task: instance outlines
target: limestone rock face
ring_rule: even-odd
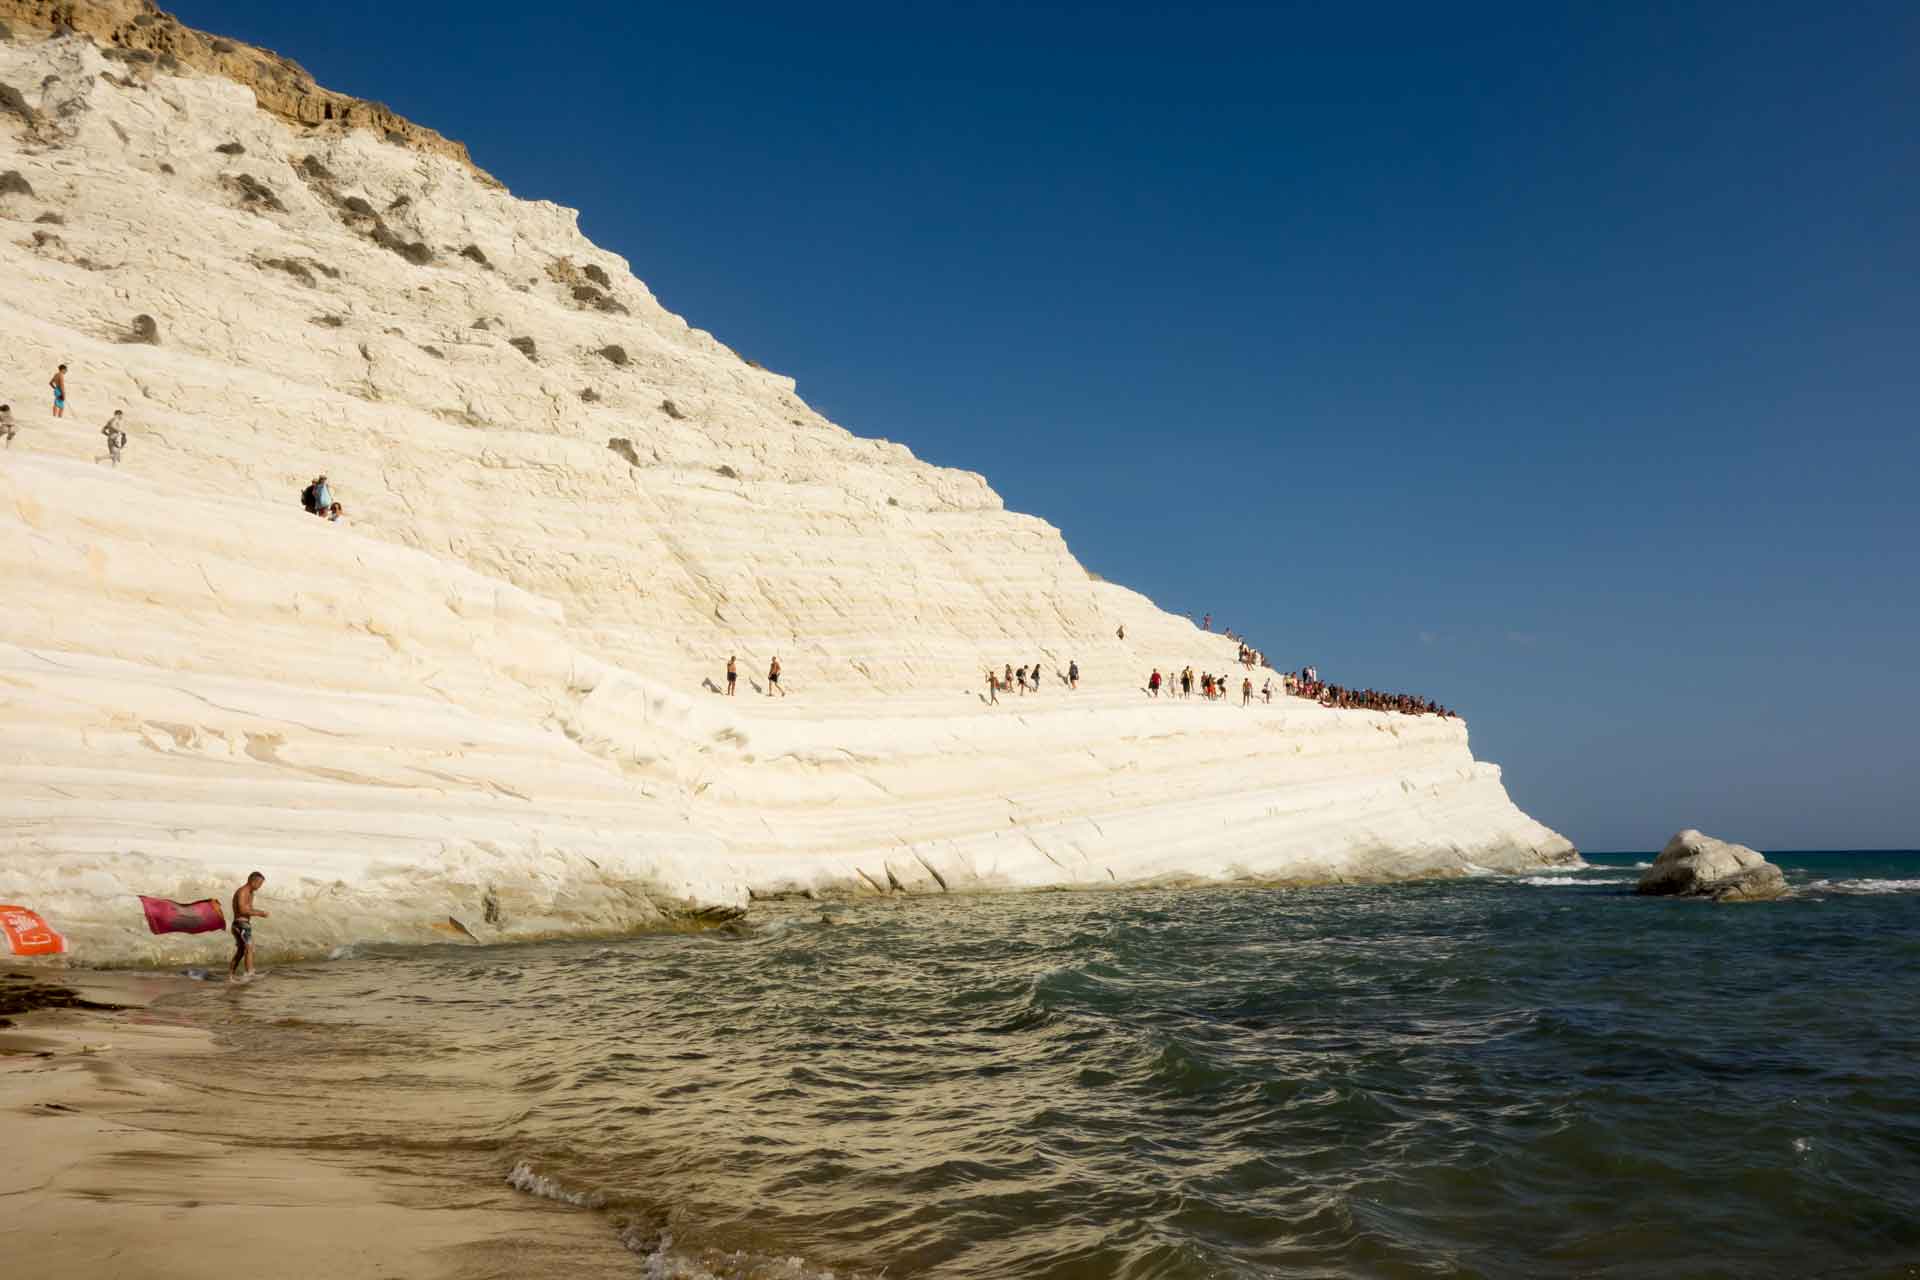
[[[1783,873],[1754,849],[1709,837],[1692,828],[1673,835],[1650,869],[1642,876],[1636,891],[1641,894],[1709,898],[1716,901],[1758,901],[1781,897],[1788,891]]]
[[[755,365],[663,307],[621,259],[583,238],[570,209],[515,199],[448,148],[290,108],[224,61],[241,57],[129,0],[1,0],[0,79],[28,108],[0,113],[0,166],[24,187],[0,194],[0,391],[20,427],[0,469],[0,901],[34,907],[69,935],[80,962],[203,962],[216,941],[147,934],[134,894],[223,898],[252,869],[267,873],[265,955],[312,954],[358,940],[510,939],[620,930],[742,911],[753,897],[1235,881],[1376,880],[1576,861],[1568,842],[1518,810],[1457,720],[1334,710],[1288,699],[1251,707],[1144,697],[1149,667],[1229,670],[1236,648],[1120,585],[1093,580],[1052,525],[1007,509],[985,480],[827,422],[785,377]],[[1042,690],[985,701],[984,669],[1043,664]],[[297,495],[321,473],[346,511],[342,525],[306,515]],[[99,428],[120,407],[130,441],[118,469],[105,465]],[[41,388],[67,363],[68,416],[52,419]],[[129,316],[149,317],[160,344],[124,343]],[[128,47],[173,49],[173,63],[128,61]],[[766,697],[765,671],[777,655],[788,696]],[[739,697],[722,693],[728,656],[739,656]]]
[[[270,51],[186,27],[149,0],[0,0],[0,30],[11,30],[14,39],[42,38],[53,32],[73,32],[93,39],[127,79],[149,80],[156,74],[194,70],[218,75],[251,89],[260,108],[291,124],[326,130],[364,129],[407,146],[438,153],[471,165],[465,146],[399,117],[384,105],[328,91],[295,62]],[[9,104],[9,94],[0,89],[0,108]]]

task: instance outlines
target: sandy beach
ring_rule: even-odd
[[[0,977],[0,995],[13,1005],[29,987],[42,996],[58,988],[119,1009],[45,1008],[6,1016],[0,1031],[0,1141],[11,1157],[0,1177],[0,1226],[11,1262],[40,1277],[199,1277],[233,1268],[285,1277],[497,1277],[551,1274],[594,1277],[630,1274],[635,1262],[599,1217],[520,1195],[505,1186],[464,1188],[456,1195],[386,1173],[375,1175],[249,1141],[248,1116],[194,1086],[220,1070],[215,1037],[154,1005],[193,984],[183,977],[138,973],[31,976],[13,972]]]

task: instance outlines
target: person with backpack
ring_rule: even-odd
[[[123,426],[123,410],[116,410],[110,419],[103,427],[101,432],[106,441],[109,457],[113,465],[117,467],[128,438]]]
[[[302,507],[311,514],[323,517],[329,516],[334,502],[326,475],[318,475],[314,480],[301,494]]]

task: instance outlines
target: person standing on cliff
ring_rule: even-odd
[[[251,980],[254,975],[254,950],[252,936],[252,920],[256,917],[266,918],[270,913],[255,906],[255,895],[265,882],[265,875],[254,870],[232,896],[232,930],[236,947],[229,974],[230,982]],[[245,978],[239,975],[244,962]]]
[[[68,366],[61,363],[49,383],[53,391],[53,417],[58,418],[64,417],[66,398],[66,374]]]
[[[767,696],[771,697],[777,691],[783,699],[786,695],[784,688],[780,686],[781,663],[775,655],[771,660],[768,675],[769,687]]]
[[[737,668],[737,655],[730,655],[726,668],[726,674],[727,696],[735,696],[738,675]]]
[[[1211,631],[1211,612],[1204,614],[1202,622],[1202,631]]]
[[[117,409],[101,431],[107,445],[109,458],[114,466],[118,466],[122,452],[127,442],[127,435],[123,426],[123,410]]]

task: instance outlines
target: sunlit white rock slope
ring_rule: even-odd
[[[83,964],[204,958],[218,940],[148,936],[132,894],[225,895],[248,869],[268,873],[266,954],[315,953],[349,940],[437,940],[459,924],[483,940],[631,928],[742,910],[752,895],[955,891],[1059,885],[1411,877],[1570,860],[1569,843],[1517,810],[1458,722],[1321,709],[1148,702],[1138,688],[1150,664],[1226,668],[1233,648],[1119,586],[1093,581],[1046,522],[1008,511],[979,475],[925,465],[901,445],[852,435],[808,409],[793,387],[663,309],[620,259],[581,238],[572,210],[515,199],[435,134],[300,120],[261,89],[276,63],[123,3],[79,33],[50,38],[29,0],[4,0],[0,87],[0,189],[0,393],[22,425],[0,471],[0,901],[34,907],[65,931]],[[984,666],[1040,659],[1045,691],[983,704]],[[303,514],[296,494],[323,471],[350,514],[345,528]],[[104,463],[100,426],[123,406],[132,440],[118,470]],[[54,421],[42,387],[58,363],[70,364],[69,416]],[[728,653],[741,655],[741,697],[713,693]],[[791,697],[757,696],[772,655],[780,656]],[[1088,677],[1075,694],[1057,676],[1073,658]],[[112,48],[122,34],[179,57]]]

